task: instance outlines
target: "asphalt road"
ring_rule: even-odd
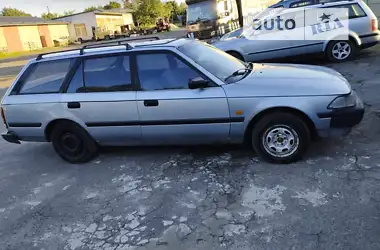
[[[363,121],[348,137],[318,141],[313,144],[304,160],[290,165],[275,165],[262,162],[250,150],[236,146],[202,147],[108,148],[93,162],[82,165],[71,165],[61,161],[48,143],[26,143],[15,145],[0,141],[0,249],[119,249],[184,249],[301,249],[380,249],[380,220],[379,216],[380,194],[379,116],[380,102],[378,95],[380,88],[380,52],[363,52],[357,60],[340,64],[324,65],[337,69],[349,79],[353,87],[364,100],[367,110]]]

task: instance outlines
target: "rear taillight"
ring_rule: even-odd
[[[6,127],[8,127],[6,121],[3,107],[1,107],[1,115],[3,122],[4,123]]]
[[[373,32],[376,32],[378,29],[378,20],[376,19],[371,19],[371,27]]]

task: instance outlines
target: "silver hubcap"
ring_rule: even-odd
[[[288,126],[284,125],[279,125],[274,127],[267,129],[263,135],[262,142],[265,150],[271,155],[275,157],[287,157],[293,154],[298,149],[299,143],[299,137],[296,131]]]
[[[347,58],[351,53],[351,47],[349,43],[347,42],[339,42],[335,44],[332,49],[332,53],[333,57],[339,60],[342,60]]]

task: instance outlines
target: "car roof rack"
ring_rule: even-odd
[[[79,55],[83,55],[85,50],[88,49],[94,49],[98,48],[109,47],[125,45],[127,51],[133,48],[128,42],[134,41],[145,40],[160,40],[160,38],[156,36],[153,37],[149,37],[137,38],[118,40],[116,41],[111,41],[86,45],[81,48],[77,49],[66,50],[62,51],[58,51],[40,54],[37,56],[36,61],[41,60],[44,56],[54,54],[64,53],[68,52],[79,51]]]

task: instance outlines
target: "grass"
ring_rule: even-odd
[[[43,48],[39,50],[29,51],[12,52],[8,53],[0,52],[0,60],[5,59],[15,58],[20,57],[37,55],[43,53],[55,52],[56,51],[65,50],[69,48],[67,47],[51,47],[47,48]]]

